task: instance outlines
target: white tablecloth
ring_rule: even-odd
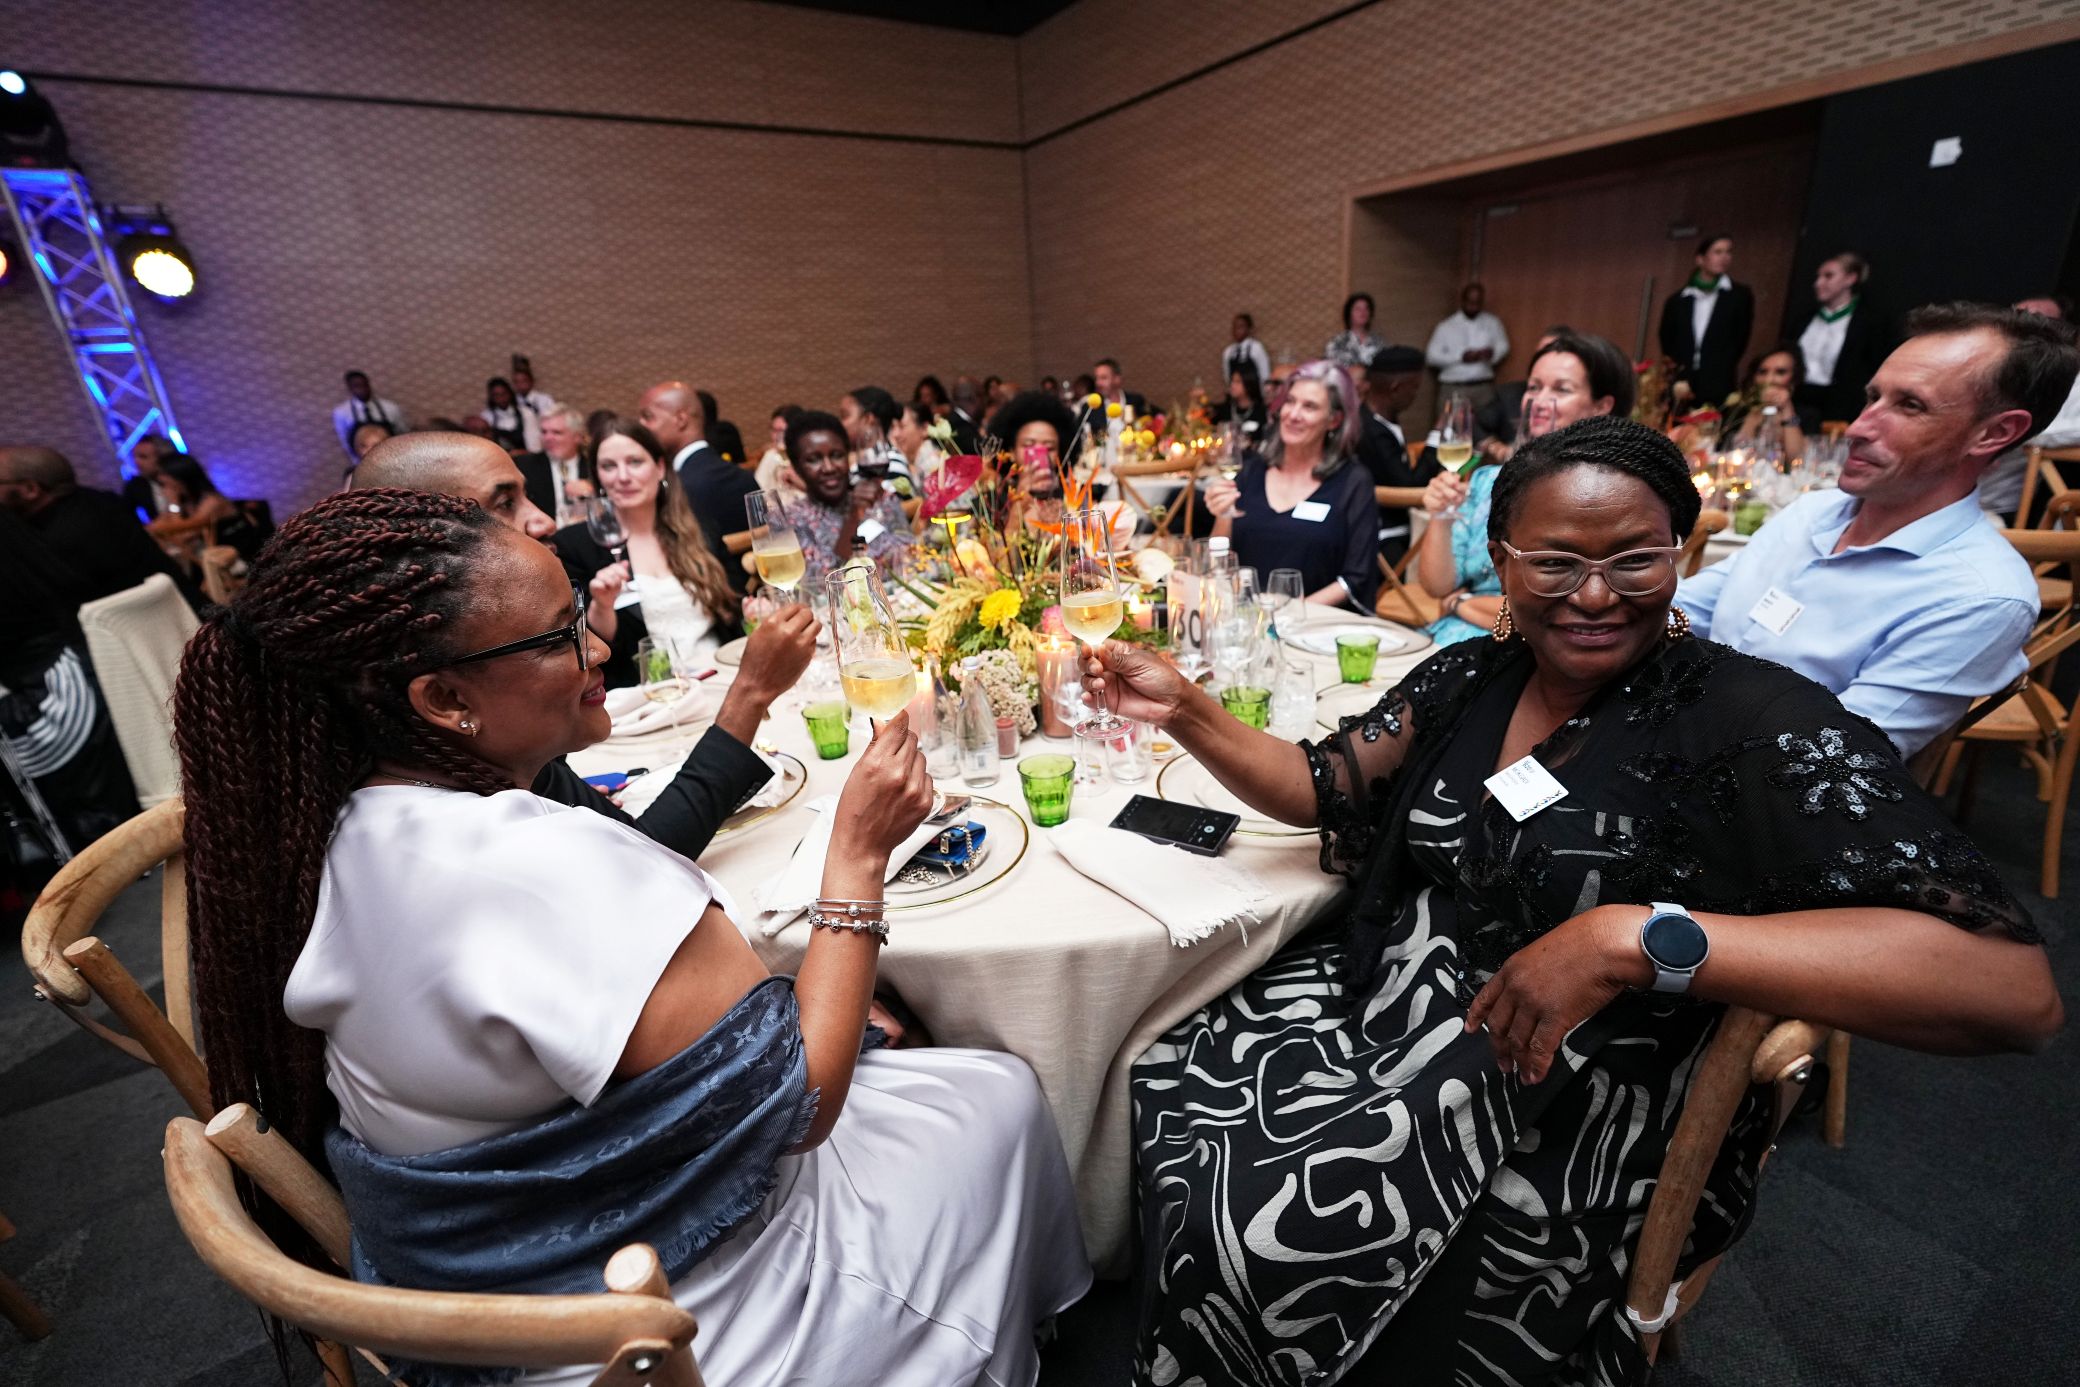
[[[1093,1261],[1104,1274],[1123,1274],[1131,1243],[1129,1065],[1157,1036],[1255,969],[1339,894],[1343,883],[1318,869],[1318,838],[1232,838],[1225,854],[1263,879],[1276,903],[1261,928],[1227,929],[1189,948],[1175,948],[1157,920],[1071,868],[1041,840],[1047,830],[1035,828],[1030,851],[1002,884],[965,902],[893,917],[879,977],[898,991],[941,1044],[999,1050],[1020,1056],[1034,1068],[1052,1107],[1077,1186],[1084,1230]],[[778,701],[759,736],[801,760],[810,773],[806,790],[779,813],[711,845],[700,864],[720,879],[747,912],[757,889],[782,870],[809,824],[808,800],[840,789],[866,738],[855,731],[849,756],[829,763],[816,758],[794,696]],[[582,775],[650,766],[659,786],[684,753],[648,738],[638,749],[607,742],[570,758]],[[1154,793],[1154,775],[1138,786],[1077,787],[1071,817],[1108,823],[1134,792]],[[794,971],[808,942],[808,927],[796,922],[773,939],[751,938],[765,963],[779,973]],[[1434,652],[1428,647],[1379,659],[1377,678],[1394,679]],[[1025,813],[1014,760],[987,795]],[[1334,658],[1312,660],[1322,686],[1337,679]],[[1032,738],[1020,755],[1070,745]]]

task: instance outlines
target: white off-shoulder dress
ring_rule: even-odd
[[[284,991],[290,1019],[325,1033],[328,1079],[349,1133],[392,1156],[444,1149],[523,1126],[573,1099],[590,1104],[604,1089],[657,978],[711,900],[732,909],[720,885],[691,863],[615,820],[516,790],[489,796],[398,785],[358,790],[340,814],[311,933]],[[979,1050],[927,1049],[862,1055],[837,1125],[817,1149],[781,1159],[778,1183],[765,1203],[672,1288],[700,1324],[695,1347],[705,1378],[721,1387],[839,1384],[1028,1387],[1037,1377],[1036,1327],[1083,1295],[1091,1279],[1062,1145],[1032,1071],[1018,1058]],[[530,1375],[530,1383],[582,1383],[590,1370]]]

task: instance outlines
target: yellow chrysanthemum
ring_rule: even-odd
[[[978,616],[979,623],[986,628],[997,629],[1017,617],[1023,603],[1023,596],[1018,590],[1006,588],[992,593],[983,600]]]

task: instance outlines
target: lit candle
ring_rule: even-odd
[[[1049,737],[1068,737],[1071,730],[1063,717],[1058,696],[1061,689],[1079,678],[1079,651],[1074,643],[1050,637],[1037,642],[1035,651],[1040,692],[1040,726],[1042,734]]]
[[[1152,604],[1139,595],[1128,597],[1126,604],[1127,610],[1135,628],[1144,631],[1152,629],[1154,613]]]

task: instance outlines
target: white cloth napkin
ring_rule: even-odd
[[[720,705],[722,690],[711,690],[707,683],[696,683],[673,704],[654,702],[645,698],[640,688],[628,687],[608,691],[605,705],[612,721],[610,737],[621,738],[644,735],[672,729],[675,710],[682,729],[710,719]]]
[[[1271,902],[1268,889],[1258,877],[1232,860],[1200,856],[1092,821],[1072,819],[1042,835],[1073,868],[1144,910],[1164,925],[1176,947],[1187,947],[1232,922],[1246,931],[1247,923],[1262,923],[1261,910]]]
[[[833,810],[839,797],[827,794],[809,802],[806,807],[816,814],[815,822],[799,844],[787,868],[758,892],[756,922],[763,936],[772,937],[809,909],[820,894],[823,872],[833,829]],[[948,825],[927,823],[921,825],[891,853],[884,880],[892,879],[917,851],[937,837]]]

